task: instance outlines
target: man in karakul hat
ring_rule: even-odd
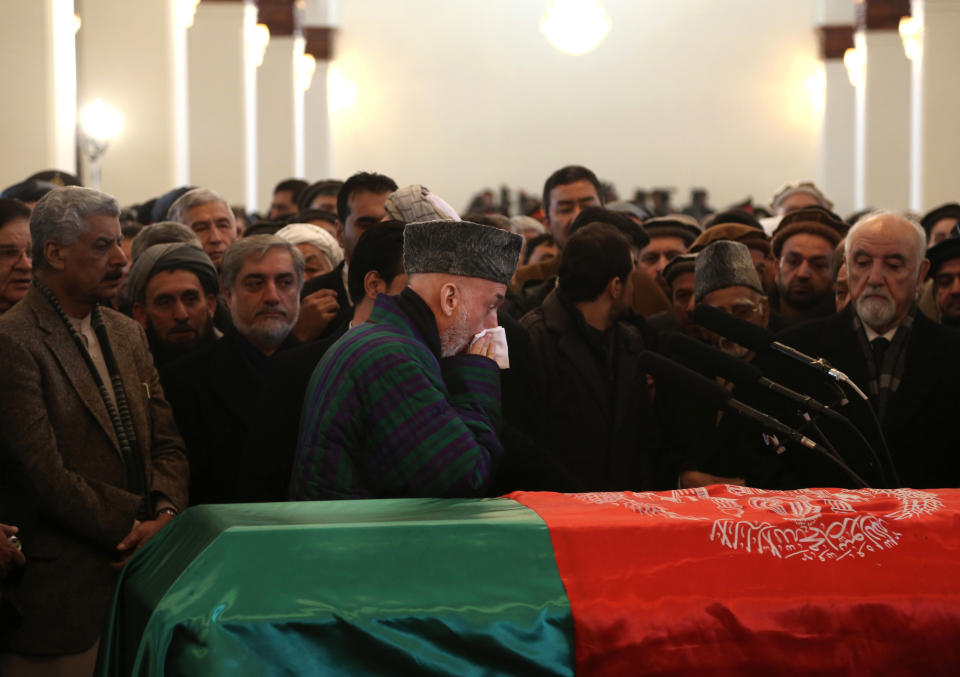
[[[714,241],[721,240],[729,240],[743,243],[747,246],[763,288],[768,289],[773,283],[776,272],[774,263],[771,257],[770,237],[766,234],[753,217],[744,214],[744,221],[715,221],[693,242],[687,253],[695,253],[701,251]],[[746,217],[758,224],[754,227],[746,222]]]
[[[644,222],[643,226],[649,237],[649,243],[641,250],[639,258],[639,267],[656,280],[665,294],[669,296],[670,290],[662,274],[667,264],[675,257],[684,254],[701,233],[700,225],[693,218],[679,214],[652,218]]]
[[[180,242],[153,245],[144,250],[131,267],[129,282],[134,317],[146,331],[154,361],[158,366],[213,342],[217,338],[212,320],[217,306],[218,281],[217,272],[211,260],[199,246]]]
[[[766,477],[765,458],[776,455],[773,450],[780,444],[753,423],[731,414],[721,414],[707,403],[697,400],[697,394],[677,388],[675,384],[658,380],[656,405],[661,423],[671,430],[679,455],[679,486],[686,488],[720,483],[762,486]],[[727,240],[716,240],[698,253],[694,263],[694,302],[720,308],[742,320],[765,328],[769,325],[770,308],[746,244]],[[751,383],[730,383],[735,398],[762,409],[767,396]],[[707,333],[709,341],[731,356],[748,361],[755,359],[754,353],[722,336]],[[705,377],[714,378],[717,374],[704,372]]]
[[[464,221],[441,220],[407,225],[404,234],[404,266],[409,285],[397,296],[378,295],[368,322],[350,331],[327,352],[314,373],[307,389],[289,495],[293,500],[480,495],[486,490],[502,448],[496,430],[500,414],[499,365],[506,367],[506,343],[497,327],[497,311],[518,261],[523,237],[509,232]]]
[[[834,250],[846,234],[848,226],[840,217],[823,207],[811,206],[793,211],[783,217],[772,238],[772,249],[777,268],[775,284],[771,289],[770,307],[782,318],[784,326],[790,326],[809,320],[830,316],[836,312],[833,284],[832,265]]]

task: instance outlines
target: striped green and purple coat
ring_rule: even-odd
[[[379,295],[368,322],[350,330],[330,348],[317,367],[307,387],[291,481],[290,497],[295,500],[414,497],[463,497],[483,494],[502,448],[496,432],[500,414],[499,372],[496,363],[486,357],[463,355],[440,359],[436,325],[428,306],[408,288],[398,297]]]

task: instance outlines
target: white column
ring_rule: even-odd
[[[256,57],[247,47],[257,19],[256,5],[238,0],[233,2],[200,3],[192,26],[188,32],[188,40],[190,180],[193,184],[214,189],[232,204],[241,204],[252,210],[257,204],[256,90]]]
[[[318,58],[315,73],[310,87],[304,94],[304,128],[305,178],[311,181],[331,178],[331,138],[327,83],[330,61]],[[307,0],[304,11],[304,23],[306,27],[321,26],[332,26],[335,20],[336,8],[334,0]]]
[[[818,183],[833,202],[835,211],[843,215],[854,210],[854,140],[855,118],[855,91],[849,80],[842,59],[828,59],[824,61],[825,81],[825,106],[822,133]]]
[[[7,94],[0,129],[0,145],[3,149],[3,160],[0,164],[0,190],[44,169],[59,169],[76,174],[76,62],[73,0],[32,0],[28,2],[7,2],[3,4],[3,19],[0,26],[0,90]]]
[[[912,15],[922,26],[920,54],[912,60],[912,91],[910,208],[922,213],[945,202],[960,201],[960,184],[957,180],[960,162],[960,90],[957,79],[960,65],[960,0],[912,0]]]
[[[257,96],[257,127],[259,168],[258,193],[261,212],[266,212],[272,198],[273,187],[284,178],[304,178],[303,93],[297,82],[297,60],[304,50],[303,38],[295,36],[272,36],[258,73]]]
[[[124,115],[124,130],[120,137],[113,141],[101,161],[103,190],[116,196],[122,204],[145,200],[188,182],[186,30],[181,3],[176,0],[154,0],[150,2],[123,0],[98,0],[82,4],[82,27],[78,35],[78,53],[80,105],[99,97]],[[136,35],[135,44],[122,36]]]
[[[909,137],[910,115],[910,65],[906,58],[898,32],[894,30],[860,30],[854,36],[856,48],[864,51],[865,63],[865,75],[863,85],[856,90],[855,178],[855,209],[868,207],[898,209],[905,209],[909,203],[910,170],[909,166],[910,146]]]
[[[833,40],[840,34],[846,35],[839,27],[852,27],[855,22],[855,8],[852,0],[819,0],[816,7],[816,20],[821,32],[821,56],[824,61],[824,109],[817,183],[834,203],[834,210],[841,214],[846,214],[854,210],[854,140],[855,118],[855,91],[849,80],[842,58],[842,45],[834,44]]]

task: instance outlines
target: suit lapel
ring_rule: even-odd
[[[121,453],[119,443],[108,412],[98,387],[70,333],[60,317],[44,298],[37,291],[30,303],[37,317],[39,326],[47,332],[44,342],[79,397],[114,446],[117,453]]]

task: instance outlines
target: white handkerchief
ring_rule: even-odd
[[[491,329],[486,329],[474,336],[471,342],[471,346],[484,336],[489,334],[493,336],[493,353],[491,357],[497,364],[501,370],[509,369],[509,357],[507,341],[505,331],[501,325]]]

